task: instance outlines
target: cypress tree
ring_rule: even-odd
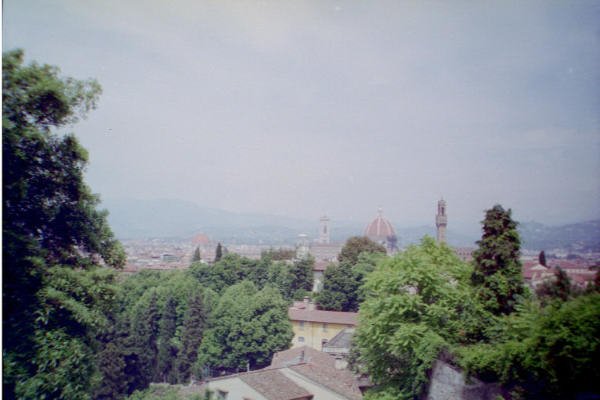
[[[124,372],[126,365],[122,353],[117,344],[108,342],[98,356],[98,368],[102,375],[102,383],[96,391],[94,398],[98,400],[103,400],[116,399],[124,397],[127,391],[127,380]]]
[[[176,359],[177,349],[172,342],[176,332],[176,300],[171,296],[169,296],[166,301],[165,308],[161,317],[159,328],[157,371],[157,378],[165,382],[174,383],[173,372],[173,365]]]
[[[197,262],[201,261],[201,255],[199,247],[196,247],[196,248],[191,261],[193,262]]]
[[[486,211],[486,216],[483,222],[483,232],[482,239],[476,243],[480,246],[474,253],[474,271],[471,278],[472,283],[475,287],[479,299],[487,310],[497,315],[511,313],[514,309],[517,297],[524,293],[520,258],[520,239],[517,230],[517,223],[511,219],[511,210],[504,210],[501,205],[496,205],[491,209]]]
[[[147,307],[142,304],[139,314],[134,319],[134,330],[135,352],[139,361],[141,377],[141,384],[142,388],[148,385],[156,375],[157,367],[157,342],[159,334],[159,314],[157,304],[157,296],[155,290],[151,294]]]
[[[540,264],[544,266],[547,266],[546,255],[545,257],[545,252],[542,250],[539,254],[538,259]]]
[[[221,243],[219,242],[216,248],[215,257],[214,263],[220,261],[223,255],[223,251]]]
[[[178,379],[180,383],[187,383],[192,373],[192,367],[196,360],[198,355],[198,348],[202,340],[203,334],[206,324],[206,313],[201,293],[194,293],[190,298],[188,302],[188,307],[185,313],[181,338],[182,343],[182,347],[180,355],[178,359]]]

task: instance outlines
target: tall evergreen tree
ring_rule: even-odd
[[[159,334],[159,325],[160,315],[158,311],[157,300],[157,295],[155,290],[151,290],[147,303],[143,297],[142,301],[138,302],[133,324],[133,329],[135,344],[135,351],[141,367],[141,374],[140,379],[142,388],[148,385],[157,375],[157,360],[158,350],[157,345]]]
[[[186,383],[189,381],[192,374],[192,368],[198,356],[198,348],[202,340],[206,324],[207,317],[202,294],[200,293],[194,293],[189,300],[187,309],[185,313],[181,337],[182,347],[177,364],[179,382]]]
[[[201,261],[201,255],[200,250],[198,245],[195,250],[191,261],[193,262],[197,262]]]
[[[215,254],[215,258],[214,262],[216,262],[220,261],[223,255],[223,249],[221,243],[219,242],[216,248]]]
[[[98,400],[108,400],[121,398],[125,396],[127,392],[127,378],[124,374],[126,365],[121,350],[116,342],[108,342],[98,356],[98,360],[97,364],[98,368],[102,374],[102,383],[95,394],[94,398]]]
[[[497,315],[511,313],[514,309],[518,297],[524,293],[523,282],[520,259],[520,239],[517,230],[517,223],[511,219],[511,210],[505,210],[499,205],[495,205],[492,209],[487,210],[483,225],[483,232],[482,239],[477,242],[479,247],[474,253],[474,271],[471,278],[472,283],[475,287],[478,297],[487,310]]]
[[[176,321],[177,313],[176,308],[177,304],[174,298],[169,295],[166,302],[165,307],[160,320],[158,344],[157,378],[164,382],[175,383],[176,379],[176,375],[173,370],[177,354],[177,348],[173,343],[176,331]]]
[[[544,265],[542,266],[547,266],[546,255],[545,257],[545,252],[542,250],[539,254],[538,258],[539,264]]]

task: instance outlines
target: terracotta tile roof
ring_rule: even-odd
[[[277,370],[271,369],[263,369],[252,373],[240,374],[239,378],[248,385],[261,394],[266,398],[270,400],[290,400],[309,399],[314,396],[305,389],[301,387]]]
[[[351,400],[362,400],[362,394],[358,386],[358,382],[352,373],[347,370],[340,370],[316,363],[298,364],[288,368],[310,379]]]
[[[382,238],[384,239],[390,236],[394,236],[395,232],[390,222],[382,217],[382,209],[379,210],[379,215],[366,227],[364,235],[370,238]]]
[[[299,308],[291,306],[288,310],[288,316],[291,321],[306,321],[323,323],[346,324],[344,325],[356,326],[358,323],[358,313],[350,312],[327,311],[321,310],[311,310],[304,308]]]
[[[303,363],[313,363],[325,365],[331,368],[335,368],[335,361],[334,357],[305,345],[300,347],[290,349],[276,353],[273,358],[270,367],[266,368],[277,368],[286,367]]]

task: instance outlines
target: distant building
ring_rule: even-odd
[[[297,259],[301,259],[306,258],[309,254],[309,249],[308,236],[305,234],[299,234],[296,246],[296,257]]]
[[[303,302],[295,302],[288,310],[288,316],[292,324],[294,335],[292,343],[292,347],[297,347],[305,345],[321,351],[325,344],[344,329],[357,327],[359,313],[317,310],[314,303],[310,302],[307,297]]]
[[[322,261],[333,262],[337,261],[338,256],[343,248],[343,244],[337,243],[322,244],[318,243],[311,243],[309,247],[309,253],[314,257],[316,261]]]
[[[313,287],[312,292],[318,292],[322,289],[324,273],[328,266],[333,263],[329,261],[315,261],[313,268]]]
[[[365,230],[364,235],[373,241],[382,245],[388,250],[388,253],[395,253],[398,249],[398,240],[392,224],[387,219],[383,218],[383,212],[380,207],[378,210],[378,215],[372,222],[368,224]]]
[[[328,244],[330,243],[330,239],[329,226],[328,226],[330,219],[326,216],[324,216],[320,218],[320,223],[319,236],[318,243],[321,244]]]
[[[456,254],[462,261],[466,262],[470,262],[473,258],[472,254],[474,250],[473,248],[461,247],[456,247],[458,248],[454,248],[454,250]]]
[[[438,243],[446,243],[446,231],[447,223],[446,206],[446,202],[442,199],[438,201],[438,209],[436,217],[437,239]]]

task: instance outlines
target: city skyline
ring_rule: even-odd
[[[342,220],[371,221],[380,206],[389,220],[408,226],[434,223],[436,202],[442,197],[448,202],[449,229],[478,230],[484,210],[498,203],[513,210],[515,219],[552,225],[600,218],[600,87],[599,5],[593,2],[559,3],[538,2],[473,4],[461,1],[450,4],[331,2],[309,3],[253,2],[243,5],[231,2],[121,2],[83,3],[71,1],[10,1],[4,2],[3,49],[24,48],[27,60],[57,65],[67,77],[96,78],[104,89],[96,110],[71,129],[91,155],[86,180],[102,198],[177,198],[204,206],[244,213],[262,213],[316,220],[324,214]]]

